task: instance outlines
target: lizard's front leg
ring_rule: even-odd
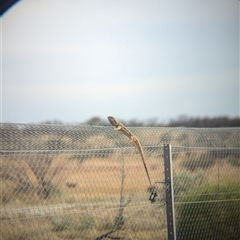
[[[119,131],[123,128],[119,125],[115,127],[114,130]]]

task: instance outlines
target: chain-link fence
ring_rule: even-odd
[[[109,127],[103,127],[67,125],[38,125],[16,124],[1,124],[1,170],[0,174],[1,180],[1,226],[3,239],[101,239],[105,238],[120,239],[166,239],[165,207],[163,201],[153,204],[149,201],[149,185],[140,156],[133,144],[128,141],[126,137]],[[136,129],[132,130],[137,134],[143,143],[148,166],[153,181],[163,178],[163,161],[161,144],[149,137],[146,141],[142,136],[147,135],[151,136],[155,132],[151,129]]]
[[[0,127],[1,133],[0,141],[1,161],[0,170],[1,192],[1,221],[2,239],[123,239],[167,239],[166,207],[164,177],[164,166],[163,145],[170,142],[173,147],[173,172],[174,184],[177,234],[179,239],[196,239],[190,229],[200,229],[199,225],[191,225],[193,217],[189,224],[188,215],[195,216],[196,222],[205,221],[202,217],[197,218],[202,209],[205,214],[217,209],[209,207],[210,202],[220,211],[217,216],[228,214],[227,224],[233,216],[229,213],[235,212],[238,219],[232,219],[239,225],[239,182],[240,128],[203,129],[144,127],[130,129],[139,139],[142,144],[151,181],[155,184],[158,195],[154,204],[149,201],[151,190],[139,153],[133,144],[122,134],[109,127],[82,125],[60,125],[18,124],[2,123]],[[193,198],[199,196],[201,199],[206,196],[202,202]],[[230,231],[234,232],[234,225]],[[214,204],[217,200],[220,204]],[[202,224],[202,229],[206,231]],[[208,224],[212,223],[209,219]]]
[[[192,239],[196,240],[207,239],[225,240],[240,239],[240,148],[234,147],[191,147],[179,147],[172,147],[173,161],[174,197],[175,201],[176,231],[177,239]],[[235,145],[239,144],[240,140],[239,138]]]

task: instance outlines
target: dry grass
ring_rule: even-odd
[[[118,214],[119,210],[120,193],[123,191],[124,202],[131,198],[130,203],[123,209],[124,225],[119,230],[112,234],[124,237],[127,239],[166,239],[166,227],[164,211],[164,206],[160,207],[161,202],[158,201],[156,205],[149,202],[148,181],[140,156],[135,151],[132,155],[124,158],[124,173],[122,167],[122,158],[116,154],[106,158],[89,157],[83,162],[76,159],[73,159],[71,155],[59,155],[55,157],[45,177],[50,180],[55,192],[46,199],[42,199],[36,192],[35,188],[38,183],[35,176],[26,163],[25,158],[17,158],[3,157],[1,168],[5,171],[9,171],[11,176],[17,176],[17,171],[24,171],[28,176],[28,180],[33,187],[26,191],[21,191],[17,182],[10,177],[1,178],[1,210],[21,209],[25,208],[25,210],[10,213],[2,211],[1,218],[2,235],[4,239],[93,239],[114,228],[114,220]],[[221,164],[215,164],[203,170],[207,180],[212,182],[218,181],[219,177],[235,181],[239,181],[239,168],[230,165],[227,158],[221,160]],[[147,157],[147,163],[151,178],[153,182],[160,181],[164,178],[163,169],[163,159],[154,157]],[[180,173],[186,171],[182,164],[186,159],[186,155],[178,155],[174,160],[173,166],[175,172]],[[192,172],[187,170],[191,176],[195,176],[199,169],[196,169]],[[41,216],[42,206],[50,206],[51,210],[44,210]],[[28,208],[38,207],[39,210],[33,213]],[[64,208],[62,204],[71,204],[71,208]],[[57,172],[53,179],[52,172]],[[17,219],[8,221],[10,217]],[[122,188],[122,180],[124,180],[123,190]],[[72,204],[81,204],[78,207]],[[61,206],[55,209],[52,206]]]
[[[10,177],[1,178],[2,192],[1,196],[2,200],[1,207],[4,210],[1,215],[4,239],[93,239],[102,234],[114,228],[114,222],[119,213],[120,193],[123,193],[123,202],[130,201],[123,213],[124,219],[124,226],[116,231],[112,235],[116,234],[130,238],[145,239],[160,235],[164,232],[159,227],[166,229],[159,222],[160,217],[149,219],[150,223],[146,224],[146,220],[149,216],[155,207],[149,203],[148,180],[141,159],[137,153],[130,157],[125,157],[124,162],[124,173],[122,166],[122,159],[117,156],[113,155],[107,158],[88,158],[83,163],[69,155],[62,155],[56,156],[45,177],[49,179],[57,167],[57,173],[51,181],[53,186],[58,190],[56,194],[46,199],[42,198],[37,194],[34,187],[25,192],[20,190],[19,185],[16,180]],[[10,176],[17,176],[18,171],[28,175],[28,180],[32,186],[37,186],[37,182],[36,178],[27,165],[24,158],[7,158],[2,161],[2,169],[11,173]],[[157,162],[154,158],[149,160],[148,164],[152,180],[158,180],[163,178],[162,162]],[[64,209],[65,204],[81,204],[78,206]],[[89,212],[89,218],[82,218]],[[55,210],[52,205],[61,207]],[[43,208],[43,206],[50,206],[50,209]],[[45,233],[39,238],[40,232]],[[17,211],[7,211],[12,209],[17,209]],[[122,188],[122,180],[124,180],[123,189]],[[146,206],[151,208],[143,210]],[[20,231],[16,230],[20,227]]]

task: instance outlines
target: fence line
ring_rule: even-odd
[[[221,229],[214,227],[219,233],[214,232],[205,225],[219,226],[226,229],[224,223],[231,227],[231,232],[226,231],[230,237],[223,235],[227,239],[237,239],[238,235],[240,200],[239,177],[240,161],[240,128],[201,129],[179,128],[145,127],[129,128],[137,136],[142,144],[151,179],[155,184],[157,195],[152,203],[149,199],[152,189],[149,185],[142,164],[141,159],[136,149],[126,138],[109,127],[81,125],[4,124],[0,123],[0,153],[1,209],[0,221],[3,239],[99,239],[99,237],[111,237],[139,239],[167,239],[166,190],[166,180],[164,174],[164,145],[172,144],[172,159],[174,190],[174,205],[176,209],[176,239],[207,239],[206,236],[219,236]],[[205,235],[198,234],[200,225]],[[217,215],[217,223],[215,218],[207,214]],[[205,220],[203,213],[209,217]]]
[[[173,169],[175,192],[176,226],[177,239],[240,239],[239,229],[240,223],[240,177],[239,172],[240,168],[240,148],[228,146],[228,148],[222,147],[191,147],[173,146]]]

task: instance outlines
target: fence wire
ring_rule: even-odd
[[[167,239],[167,230],[165,208],[164,184],[156,184],[158,195],[154,203],[149,202],[150,188],[140,156],[133,144],[129,142],[125,136],[109,127],[82,125],[9,124],[3,122],[0,126],[0,149],[1,159],[0,170],[1,192],[1,221],[2,239],[121,239]],[[163,155],[163,145],[169,143],[174,146],[173,157],[176,209],[176,220],[180,239],[195,239],[182,237],[182,224],[189,224],[183,218],[182,212],[190,211],[179,207],[187,203],[196,202],[190,197],[196,194],[201,196],[210,195],[200,187],[209,186],[210,193],[215,194],[210,185],[216,183],[219,188],[222,179],[229,180],[231,188],[226,183],[226,187],[232,194],[226,194],[221,190],[216,198],[208,196],[204,201],[228,199],[235,203],[239,204],[239,188],[233,187],[232,180],[239,187],[239,158],[240,132],[238,128],[204,129],[144,127],[130,129],[139,139],[142,144],[148,168],[152,182],[159,182],[164,181]],[[198,205],[199,212],[205,202],[201,201]],[[223,211],[230,211],[227,207],[219,208]]]
[[[166,239],[165,207],[162,199],[152,204],[148,199],[150,194],[148,180],[144,170],[140,156],[137,150],[126,138],[109,127],[104,127],[68,125],[44,125],[14,124],[1,124],[1,163],[0,170],[1,192],[1,226],[3,239],[135,239]],[[162,149],[159,143],[148,145],[148,141],[139,136],[143,144],[149,170],[153,181],[163,178],[163,162]],[[152,129],[133,129],[144,135]],[[158,186],[159,190],[164,186]]]
[[[177,239],[217,239],[240,239],[240,161],[240,148],[234,147],[216,147],[212,148],[206,147],[182,147],[172,146],[173,160],[173,168],[174,190],[176,225]],[[239,144],[239,140],[235,144]]]

